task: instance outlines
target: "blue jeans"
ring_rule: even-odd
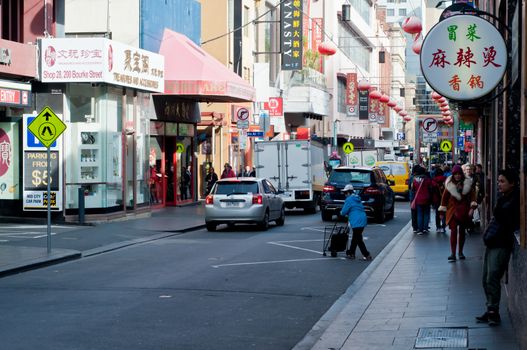
[[[430,217],[430,205],[417,205],[417,227],[419,231],[429,230],[428,229]]]

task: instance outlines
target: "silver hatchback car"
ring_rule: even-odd
[[[207,230],[211,231],[215,231],[218,224],[224,224],[233,225],[236,223],[257,223],[262,230],[267,230],[269,226],[269,221],[275,221],[277,225],[284,225],[285,219],[285,209],[283,201],[278,192],[267,179],[259,178],[243,177],[241,178],[232,178],[222,179],[216,182],[210,194],[206,197],[205,204],[205,219]]]

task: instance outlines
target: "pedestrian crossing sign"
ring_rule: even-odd
[[[48,149],[58,137],[65,131],[66,127],[64,123],[53,111],[50,107],[45,107],[35,118],[28,126],[28,130]]]

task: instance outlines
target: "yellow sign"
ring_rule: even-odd
[[[354,147],[353,143],[349,142],[345,142],[343,146],[343,150],[345,154],[348,154],[354,151]]]
[[[183,153],[185,149],[185,147],[183,143],[177,143],[176,146],[176,153]]]
[[[440,144],[440,148],[443,152],[447,153],[451,151],[452,149],[452,145],[451,141],[447,140],[443,140]]]
[[[65,131],[66,127],[64,123],[53,111],[50,107],[45,107],[32,122],[28,125],[28,129],[45,147],[49,148],[58,137]]]

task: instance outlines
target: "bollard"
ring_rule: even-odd
[[[81,186],[78,190],[78,210],[79,224],[82,225],[84,224],[85,216],[85,201],[84,188]]]

